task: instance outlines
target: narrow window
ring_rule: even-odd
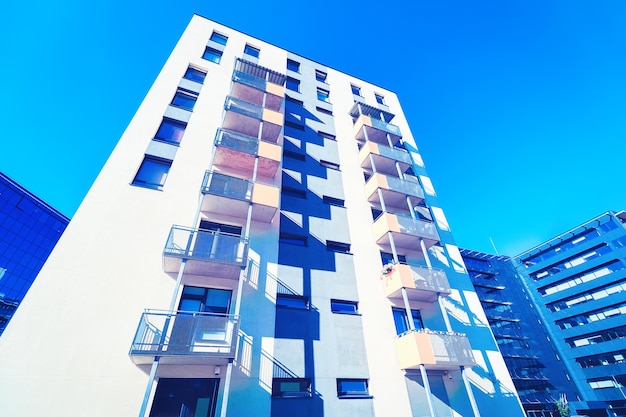
[[[321,166],[331,169],[336,170],[340,170],[340,165],[329,161],[324,160],[320,160],[319,162]]]
[[[357,96],[361,96],[361,88],[357,86],[353,85],[351,85],[352,94]]]
[[[336,141],[336,136],[325,132],[319,131],[318,130],[318,135],[322,137],[323,138],[331,140]]]
[[[355,301],[351,301],[339,300],[331,299],[331,310],[333,313],[344,314],[351,314],[355,315],[358,314],[358,303]]]
[[[221,60],[222,55],[222,51],[212,48],[207,46],[202,57],[202,58],[207,60],[211,62],[219,64]]]
[[[309,310],[309,301],[308,297],[296,295],[286,294],[277,294],[276,301],[276,306],[279,307],[292,308]]]
[[[291,398],[308,398],[312,396],[311,381],[309,378],[274,378],[272,384],[272,397]]]
[[[291,77],[287,77],[286,80],[286,87],[287,89],[292,91],[299,92],[300,90],[300,81],[296,79]]]
[[[244,54],[248,55],[255,58],[259,58],[260,54],[260,49],[257,48],[247,44],[246,45],[244,49]]]
[[[197,93],[184,89],[178,88],[171,103],[174,106],[187,110],[192,111],[195,105],[198,96]]]
[[[384,97],[382,95],[376,94],[375,93],[375,98],[377,103],[380,104],[385,105]]]
[[[203,83],[206,76],[206,72],[189,66],[183,78],[200,83]]]
[[[323,196],[323,202],[327,204],[336,206],[340,207],[344,207],[344,200],[328,196],[324,195]]]
[[[226,45],[228,38],[228,37],[219,33],[215,32],[213,32],[210,38],[210,40],[222,45]]]
[[[348,243],[327,240],[326,243],[327,250],[335,252],[345,253],[349,253],[350,251],[350,246],[352,246]]]
[[[307,237],[305,236],[286,233],[280,233],[279,238],[279,243],[295,245],[296,246],[307,246]]]
[[[317,91],[317,98],[322,101],[327,102],[329,102],[329,91],[324,89],[318,88]]]
[[[306,191],[304,190],[294,188],[286,186],[283,186],[281,190],[282,193],[288,195],[293,196],[299,198],[306,198]]]
[[[173,161],[146,155],[132,183],[134,185],[135,185],[158,190],[162,190],[170,168]]]
[[[316,70],[316,80],[320,82],[326,82],[327,74],[328,73],[318,70]]]
[[[318,111],[325,114],[329,115],[333,115],[333,114],[332,110],[326,109],[322,107],[317,106],[316,109]]]
[[[298,72],[300,71],[300,63],[296,61],[289,59],[287,59],[287,69],[291,71]]]
[[[368,389],[368,379],[337,379],[337,393],[339,398],[368,398],[370,397]]]
[[[159,140],[165,142],[176,144],[180,144],[186,127],[186,123],[171,119],[164,118],[154,138],[155,140]]]

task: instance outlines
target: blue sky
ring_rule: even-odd
[[[493,253],[490,237],[502,254],[515,255],[608,210],[626,209],[622,167],[626,151],[626,1],[480,1],[460,0],[379,2],[369,1],[264,2],[241,0],[236,2],[137,0],[94,2],[72,0],[38,1],[5,3],[3,23],[0,27],[2,110],[0,114],[4,131],[0,149],[0,170],[67,215],[72,216],[194,13],[198,14],[397,92],[459,246]]]

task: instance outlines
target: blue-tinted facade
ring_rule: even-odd
[[[513,258],[514,263],[560,355],[580,393],[581,401],[570,404],[577,414],[595,416],[626,416],[626,274],[626,213],[607,212],[559,236]]]
[[[470,250],[460,250],[473,283],[523,406],[528,417],[560,417],[555,404],[563,393],[569,401],[576,401],[580,397],[544,326],[541,318],[529,296],[509,257],[492,255]]]
[[[5,175],[0,172],[0,334],[2,333],[17,307],[24,297],[50,253],[56,244],[69,222],[68,218],[35,196]]]

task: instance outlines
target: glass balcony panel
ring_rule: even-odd
[[[148,310],[142,314],[130,351],[131,358],[137,364],[151,363],[157,355],[163,364],[205,364],[227,362],[229,358],[234,358],[238,329],[238,320],[236,316],[210,313],[188,312],[172,312],[153,310]]]
[[[261,106],[236,98],[229,95],[226,100],[225,107],[226,111],[232,111],[251,117],[258,119],[261,119],[263,113],[263,109]]]
[[[371,123],[374,128],[381,130],[396,136],[400,137],[402,136],[399,127],[390,123],[385,122],[381,120],[373,118],[371,118]]]
[[[476,364],[468,338],[464,335],[459,333],[433,331],[428,329],[420,329],[400,334],[396,340],[396,346],[401,369],[419,369],[420,365],[424,365],[426,369],[441,370],[451,370],[456,369],[460,366],[472,366]]]
[[[265,79],[257,77],[256,75],[249,74],[242,71],[235,70],[233,73],[233,81],[235,82],[242,83],[260,90],[265,90],[266,84]]]
[[[247,261],[248,241],[242,237],[221,232],[173,226],[170,232],[164,251],[164,271],[170,273],[178,273],[182,258],[187,260],[184,272],[190,274],[238,279],[241,268],[245,267]]]
[[[420,247],[420,239],[423,239],[425,246],[429,247],[438,242],[439,238],[435,225],[431,222],[415,219],[409,216],[385,212],[374,222],[373,231],[375,237],[378,244],[383,245],[390,245],[389,233],[392,234],[395,245],[399,247],[414,249]]]
[[[218,173],[208,171],[205,175],[202,192],[247,201],[251,200],[253,184],[246,180]]]
[[[450,286],[445,273],[443,270],[422,266],[418,266],[401,264],[397,264],[385,268],[381,277],[383,279],[386,296],[390,298],[394,298],[401,297],[401,289],[405,288],[410,299],[421,301],[435,302],[440,294],[444,296],[451,294]]]
[[[424,192],[421,186],[413,176],[405,175],[404,179],[379,173],[376,173],[370,177],[365,186],[365,192],[369,202],[379,204],[381,204],[380,193],[386,206],[400,208],[408,210],[408,204],[406,198],[408,196],[412,197],[412,204],[416,204],[420,201],[424,199]]]

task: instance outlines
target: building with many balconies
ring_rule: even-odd
[[[16,416],[195,416],[473,416],[523,416],[522,407],[436,195],[395,93],[206,19],[195,15],[74,217],[73,224],[57,247],[0,345],[0,412]]]

